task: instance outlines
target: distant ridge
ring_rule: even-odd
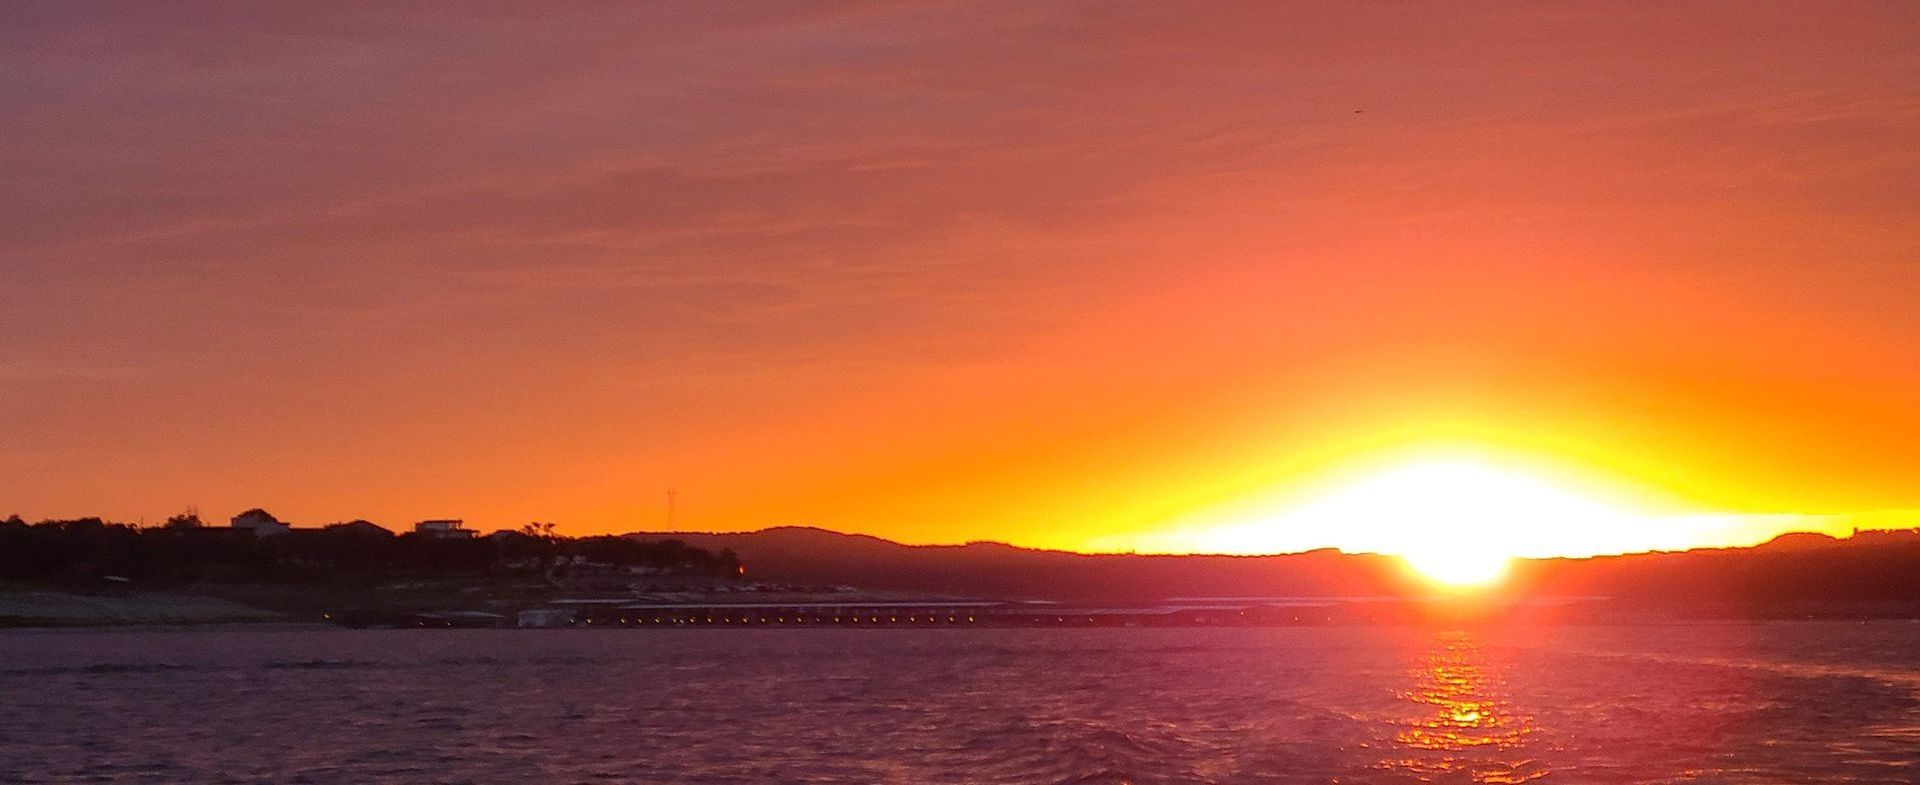
[[[1024,548],[990,541],[959,545],[907,545],[877,537],[804,526],[782,526],[750,532],[641,532],[626,536],[648,539],[677,538],[702,549],[732,549],[747,566],[749,577],[778,582],[1005,598],[1129,602],[1185,596],[1287,596],[1310,597],[1406,596],[1432,593],[1432,587],[1409,575],[1394,557],[1327,550],[1272,556],[1092,554]],[[1515,599],[1542,596],[1611,596],[1649,602],[1767,605],[1828,602],[1908,604],[1920,613],[1920,530],[1868,531],[1846,540],[1815,533],[1788,533],[1756,547],[1520,561],[1499,593]]]
[[[1817,550],[1847,546],[1849,541],[1818,532],[1789,532],[1777,536],[1757,547],[1775,550]]]
[[[645,539],[674,538],[707,550],[731,549],[747,564],[750,576],[796,583],[1030,599],[1091,600],[1142,600],[1181,595],[1262,593],[1271,595],[1336,596],[1412,591],[1417,588],[1392,558],[1373,555],[1344,555],[1332,550],[1277,556],[1085,554],[1064,551],[1031,549],[995,542],[972,542],[961,545],[906,545],[870,535],[841,533],[813,527],[785,526],[740,533],[653,532],[628,535]]]

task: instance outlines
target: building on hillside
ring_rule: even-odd
[[[464,527],[464,521],[460,519],[439,519],[421,521],[415,525],[414,529],[417,534],[435,538],[448,539],[470,539],[476,536],[475,530]]]
[[[290,525],[279,520],[263,509],[255,508],[231,517],[232,529],[249,531],[257,537],[263,537],[288,533]]]

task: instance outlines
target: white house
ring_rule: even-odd
[[[287,533],[291,529],[290,525],[279,520],[263,509],[255,508],[231,517],[231,525],[234,529],[251,531],[257,538]]]

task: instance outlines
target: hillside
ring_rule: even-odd
[[[874,537],[803,527],[782,527],[746,533],[637,533],[630,536],[648,539],[675,538],[707,550],[731,549],[747,565],[749,576],[771,581],[991,597],[1113,601],[1136,601],[1182,596],[1396,596],[1431,592],[1390,557],[1322,551],[1264,557],[1133,555],[1091,555],[1021,548],[993,542],[951,546],[910,546]],[[1866,533],[1850,539],[1796,533],[1756,547],[1571,559],[1527,560],[1516,564],[1502,592],[1506,597],[1611,596],[1646,603],[1704,603],[1761,605],[1797,603],[1875,603],[1920,606],[1920,531]]]

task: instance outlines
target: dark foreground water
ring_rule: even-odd
[[[1735,783],[1920,783],[1920,625],[1901,622],[1547,628],[1472,632],[1401,628],[1175,630],[901,629],[539,631],[192,630],[176,632],[20,631],[0,633],[0,782],[549,783],[1027,783],[1716,782]]]

